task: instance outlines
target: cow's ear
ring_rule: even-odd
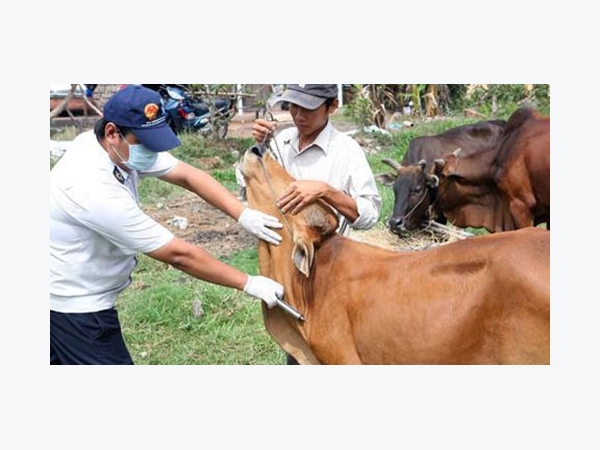
[[[439,186],[439,177],[435,175],[426,174],[426,181],[427,185],[434,188]]]
[[[294,238],[294,247],[292,253],[292,259],[294,264],[298,270],[308,278],[310,273],[314,258],[314,247],[312,242],[307,243],[305,240],[301,239]]]
[[[374,176],[375,179],[383,184],[387,186],[389,186],[393,185],[397,177],[394,174],[390,173],[382,173]]]
[[[420,166],[422,170],[425,170],[427,163],[425,159],[421,159],[418,163],[418,166]]]

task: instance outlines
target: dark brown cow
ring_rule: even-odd
[[[418,165],[421,160],[426,160],[428,170],[435,159],[452,152],[458,148],[462,148],[465,154],[477,152],[488,148],[495,147],[504,135],[506,125],[506,121],[502,120],[489,120],[455,127],[433,136],[422,136],[411,140],[409,147],[401,163],[402,166]]]
[[[520,108],[510,117],[499,149],[464,155],[460,152],[446,155],[436,161],[431,171],[439,180],[434,208],[439,214],[443,214],[450,222],[459,227],[485,227],[489,232],[507,231],[546,223],[546,227],[550,229],[550,119],[541,115],[530,108]]]
[[[276,342],[302,364],[550,364],[550,232],[535,228],[470,238],[429,250],[403,253],[391,251],[347,238],[336,233],[337,217],[326,204],[314,203],[295,215],[282,214],[276,206],[276,198],[293,179],[262,147],[256,146],[245,153],[242,166],[250,206],[282,219],[282,244],[276,247],[260,240],[258,249],[260,273],[284,284],[286,301],[306,318],[305,322],[297,321],[278,308],[268,309],[263,305],[265,326]]]
[[[439,158],[460,148],[464,155],[493,149],[497,151],[506,126],[506,121],[500,120],[491,120],[455,127],[434,136],[421,136],[412,140],[400,165],[389,158],[382,161],[395,169],[395,173],[386,173],[378,175],[377,179],[383,183],[392,187],[395,197],[394,210],[388,222],[391,231],[398,233],[419,228],[426,216],[441,223],[447,222],[441,213],[434,217],[429,217],[428,206],[436,194],[437,180],[426,175],[432,166],[435,159]]]

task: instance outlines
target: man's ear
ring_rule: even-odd
[[[116,137],[113,135],[117,134],[118,136],[119,131],[118,127],[112,122],[107,122],[105,126],[105,137],[111,137],[109,138]]]
[[[328,108],[328,113],[331,114],[332,114],[338,109],[339,105],[339,100],[336,98]]]

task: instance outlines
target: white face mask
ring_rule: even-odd
[[[113,149],[125,165],[130,169],[138,171],[146,171],[152,167],[158,157],[158,153],[148,149],[142,144],[130,144],[121,133],[121,136],[129,146],[129,157],[127,161],[125,161],[113,145]]]

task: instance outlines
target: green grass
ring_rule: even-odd
[[[236,290],[222,287],[199,280],[142,255],[134,276],[134,282],[120,297],[117,304],[127,345],[136,364],[188,365],[192,364],[217,365],[237,365],[242,364],[263,365],[284,363],[284,354],[269,336],[263,325],[260,301]],[[257,273],[257,258],[255,249],[249,249],[234,254],[228,263],[250,273]],[[194,313],[194,304],[200,305],[203,313],[197,317]]]

